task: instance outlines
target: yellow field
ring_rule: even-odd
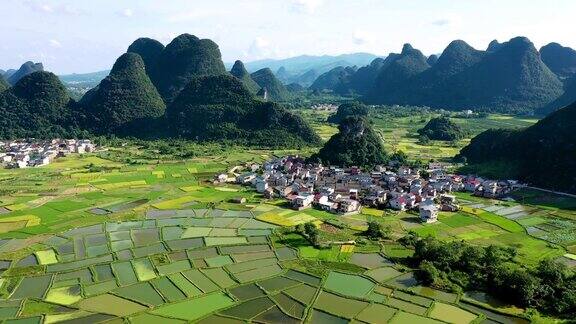
[[[281,226],[289,227],[311,222],[318,226],[323,223],[316,218],[307,214],[303,213],[294,214],[294,211],[287,210],[280,213],[273,212],[269,212],[261,215],[256,216],[256,219],[269,223]],[[292,214],[292,216],[286,217],[286,215],[289,215]]]
[[[238,192],[239,190],[235,188],[221,187],[215,187],[214,189],[219,191],[226,192]]]
[[[168,200],[158,203],[151,205],[154,207],[158,209],[162,209],[166,210],[169,209],[176,209],[180,208],[184,204],[197,200],[197,198],[188,196],[183,196],[185,197],[175,198],[177,199]]]
[[[342,245],[340,249],[340,252],[345,253],[352,253],[354,250],[355,247],[356,246],[347,244],[348,245]]]
[[[315,221],[318,220],[314,217],[304,213],[300,213],[289,217],[287,219],[297,225]]]
[[[291,227],[296,225],[295,223],[289,220],[278,214],[274,213],[267,213],[260,215],[256,216],[256,219],[269,223],[281,226]]]
[[[83,172],[78,172],[76,173],[71,173],[70,176],[73,179],[85,179],[83,180],[95,179],[99,177],[103,174],[105,173],[101,172],[87,173]]]
[[[55,253],[54,250],[50,249],[50,250],[39,251],[35,252],[36,256],[38,260],[41,265],[46,265],[51,264],[58,263],[58,261]]]
[[[203,188],[204,187],[198,186],[189,186],[185,187],[182,187],[179,189],[185,192],[190,192],[199,190]]]
[[[260,212],[268,212],[273,210],[278,208],[277,207],[265,204],[260,204],[262,205],[255,206],[255,209],[254,207],[253,211]]]
[[[362,214],[372,216],[383,216],[383,211],[381,210],[376,209],[372,208],[368,208],[364,207],[363,209],[362,207]]]
[[[24,215],[22,216],[17,216],[5,218],[0,219],[0,233],[4,233],[16,230],[27,227],[35,226],[40,224],[42,220],[38,217],[33,215]]]
[[[137,180],[135,181],[121,182],[109,184],[101,184],[95,186],[98,188],[104,190],[108,190],[125,188],[146,186],[147,184],[145,180]]]

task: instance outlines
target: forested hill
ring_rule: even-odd
[[[213,140],[231,140],[251,144],[281,146],[289,145],[296,146],[319,143],[320,139],[305,121],[274,103],[257,100],[241,82],[234,77],[225,75],[198,77],[192,79],[168,109],[167,114],[169,124],[175,136],[192,139]]]
[[[279,81],[269,68],[265,68],[255,72],[251,74],[251,78],[259,85],[261,89],[265,90],[268,94],[268,98],[273,101],[285,101],[290,98],[290,94],[286,88],[280,80]]]
[[[0,93],[9,88],[9,84],[7,82],[4,78],[4,77],[0,75]]]
[[[30,61],[29,61],[25,63],[20,67],[20,68],[13,73],[12,73],[8,76],[6,78],[9,84],[14,85],[21,79],[26,76],[32,73],[41,71],[45,70],[42,63],[34,63]]]
[[[185,34],[177,37],[166,47],[154,40],[144,38],[136,40],[116,62],[109,75],[90,91],[77,103],[71,100],[59,79],[51,73],[37,72],[26,76],[6,91],[6,85],[0,85],[0,128],[0,138],[31,137],[44,138],[70,136],[77,133],[104,135],[131,136],[143,138],[180,137],[198,140],[219,141],[223,140],[243,144],[278,147],[293,147],[319,144],[320,139],[306,122],[275,103],[264,102],[256,98],[242,82],[225,71],[218,46],[210,40],[202,40],[192,35]],[[255,76],[259,82],[268,89],[271,100],[280,100],[290,94],[268,69]],[[235,71],[242,70],[240,64]]]
[[[34,137],[45,138],[66,136],[75,128],[73,104],[65,88],[57,77],[52,73],[40,71],[29,74],[20,79],[14,86],[0,93],[0,139]]]
[[[313,90],[328,90],[343,95],[363,96],[363,101],[373,104],[426,106],[438,109],[463,110],[468,109],[506,113],[515,113],[528,114],[553,111],[559,107],[554,105],[544,109],[564,93],[563,81],[572,76],[576,68],[573,50],[553,44],[543,47],[541,53],[535,48],[533,43],[525,37],[517,37],[503,43],[492,41],[486,51],[474,49],[462,40],[452,41],[439,57],[427,57],[407,43],[400,54],[391,54],[384,60],[375,60],[372,64],[353,71],[340,67],[319,76],[313,86]]]
[[[576,50],[568,47],[565,47],[557,43],[550,43],[540,49],[542,59],[547,66],[555,73],[562,78],[569,78],[576,75]]]
[[[242,61],[237,60],[230,71],[231,75],[235,77],[241,81],[250,92],[254,94],[258,93],[261,88],[252,78],[250,74],[246,69]]]
[[[144,62],[140,55],[133,53],[127,53],[118,58],[109,76],[104,79],[99,85],[86,95],[82,103],[89,120],[86,127],[98,134],[107,134],[111,133],[137,136],[142,132],[149,132],[150,119],[162,117],[165,111],[165,104],[146,72]]]
[[[147,70],[152,80],[159,92],[167,103],[171,102],[193,77],[207,75],[217,75],[227,73],[221,58],[221,54],[218,45],[209,39],[200,39],[194,35],[184,34],[177,37],[158,54],[156,62],[151,62],[147,65]]]
[[[500,165],[500,170],[504,176],[516,177],[530,184],[550,189],[576,193],[576,173],[572,172],[576,167],[576,106],[576,102],[551,114],[534,125],[523,130],[489,130],[472,139],[471,143],[461,151],[460,156],[465,158],[469,164],[479,166],[479,170]]]
[[[315,154],[309,159],[314,162],[320,162],[327,165],[346,166],[356,166],[372,168],[377,165],[384,164],[387,160],[387,156],[382,142],[380,138],[372,128],[367,120],[362,117],[356,116],[351,116],[342,120],[339,126],[339,132],[330,138],[317,154]]]

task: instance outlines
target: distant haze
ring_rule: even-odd
[[[575,0],[532,1],[520,0],[419,0],[401,1],[379,0],[229,0],[202,1],[196,0],[97,0],[2,0],[0,6],[0,24],[2,39],[0,46],[0,69],[17,68],[26,61],[43,62],[46,70],[62,74],[91,72],[110,69],[115,59],[123,53],[131,42],[139,37],[150,37],[166,43],[181,33],[188,33],[214,40],[220,47],[225,62],[286,58],[301,55],[334,55],[363,52],[383,56],[391,52],[398,52],[407,41],[427,55],[441,52],[453,39],[462,39],[478,49],[485,49],[492,39],[504,41],[519,35],[529,37],[538,48],[554,40],[565,46],[576,47],[571,24],[576,7]]]

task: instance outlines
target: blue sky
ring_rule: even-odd
[[[184,32],[215,40],[219,44],[225,62],[241,59],[247,61],[265,58],[281,58],[304,54],[312,55],[369,52],[380,55],[400,51],[403,43],[408,42],[426,54],[440,53],[452,39],[463,39],[478,49],[484,49],[493,38],[503,42],[517,35],[527,36],[539,47],[553,41],[576,48],[576,39],[573,32],[573,16],[576,11],[576,1],[571,0],[299,0],[0,0],[0,69],[17,67],[26,60],[42,61],[47,69],[57,73],[90,72],[109,68],[134,39],[142,36],[155,38],[166,44],[174,37]]]

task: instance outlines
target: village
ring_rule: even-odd
[[[41,141],[33,139],[26,140],[0,141],[0,166],[7,168],[24,168],[44,166],[49,164],[56,158],[65,156],[72,153],[80,154],[94,152],[96,147],[90,140],[84,139],[56,139]]]
[[[332,166],[326,167],[319,164],[309,164],[300,156],[290,156],[270,160],[262,164],[250,164],[244,167],[246,171],[231,178],[226,173],[215,175],[214,183],[234,182],[252,187],[267,198],[286,198],[294,210],[314,208],[337,214],[350,214],[359,213],[363,206],[382,209],[387,208],[400,211],[410,210],[419,212],[421,221],[425,223],[433,223],[437,221],[439,211],[454,212],[459,210],[457,199],[452,193],[456,191],[470,192],[477,196],[495,199],[502,198],[521,186],[516,180],[491,180],[473,176],[464,176],[450,173],[451,164],[445,163],[429,163],[427,170],[418,170],[403,166],[378,166],[368,173],[357,167],[341,168]],[[235,167],[232,172],[238,171],[241,167]]]

